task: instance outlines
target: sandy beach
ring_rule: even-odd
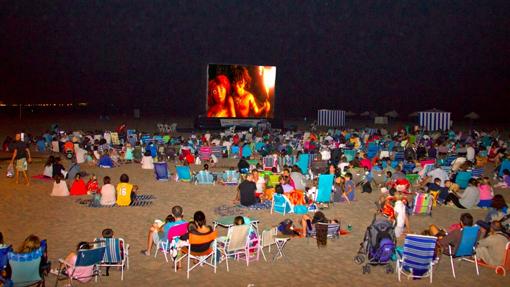
[[[300,286],[389,286],[393,285],[408,286],[431,286],[427,280],[405,280],[398,284],[396,274],[385,274],[384,268],[373,267],[371,274],[362,275],[361,267],[353,262],[366,228],[370,223],[375,212],[374,203],[380,194],[377,189],[371,194],[357,193],[357,200],[351,204],[336,204],[324,210],[327,217],[339,219],[343,230],[349,224],[353,226],[352,232],[335,240],[328,240],[327,247],[318,249],[314,239],[291,239],[285,249],[285,258],[267,262],[260,257],[260,261],[250,262],[249,268],[244,261],[231,263],[229,273],[224,263],[219,265],[215,275],[210,268],[203,267],[193,271],[188,281],[183,270],[174,273],[172,263],[166,263],[163,256],[156,258],[143,256],[139,251],[145,248],[148,228],[155,218],[164,219],[173,205],[181,205],[184,209],[185,219],[190,219],[195,211],[200,210],[205,212],[209,224],[220,216],[214,213],[215,208],[222,205],[232,205],[236,187],[219,185],[203,186],[172,181],[157,183],[152,170],[142,170],[138,164],[126,164],[114,169],[103,169],[82,165],[82,170],[96,174],[100,180],[108,174],[115,185],[122,173],[128,173],[131,182],[138,185],[140,194],[153,194],[156,198],[150,207],[89,208],[76,202],[80,197],[55,198],[49,196],[53,182],[33,179],[30,188],[22,184],[16,185],[13,179],[5,177],[8,154],[0,154],[0,229],[7,243],[18,246],[26,236],[32,233],[48,240],[49,259],[54,263],[73,249],[79,241],[92,240],[100,235],[104,228],[113,228],[115,236],[124,238],[130,246],[130,269],[125,272],[124,281],[120,281],[120,272],[112,270],[109,277],[101,277],[97,286]],[[510,286],[510,277],[497,276],[492,269],[480,268],[480,276],[476,276],[474,264],[463,262],[456,262],[457,280],[452,277],[449,258],[444,256],[434,270],[434,280],[432,286]],[[458,220],[463,210],[447,207],[433,209],[433,216],[414,216],[410,218],[412,231],[418,233],[431,224],[447,227]],[[276,225],[287,217],[299,222],[300,215],[288,215],[270,214],[269,210],[252,210],[244,209],[243,215],[258,219],[261,230]],[[1,138],[21,128],[36,134],[49,127],[50,121],[25,122],[2,120],[0,131]],[[34,161],[29,167],[30,176],[42,173],[44,160],[47,155],[34,153]],[[118,122],[89,122],[93,126],[112,129]],[[485,218],[486,209],[469,210],[476,220]],[[237,161],[221,159],[219,164],[223,167],[234,166]],[[139,128],[154,126],[154,121],[139,121]],[[58,120],[66,130],[72,127],[73,122]],[[51,275],[45,279],[48,286],[54,284],[55,276]],[[506,200],[510,201],[509,191],[497,190],[496,193],[504,194]],[[86,122],[74,123],[75,128],[83,128]],[[170,172],[175,173],[175,164],[170,162]],[[219,227],[220,234],[226,234],[226,230]],[[487,166],[486,170],[491,170],[493,166]],[[69,163],[64,161],[64,166],[68,167]]]

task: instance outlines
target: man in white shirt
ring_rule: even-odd
[[[474,162],[475,158],[475,150],[472,145],[473,144],[468,144],[468,146],[466,148],[466,159],[471,162]]]

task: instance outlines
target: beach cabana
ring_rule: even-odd
[[[346,112],[342,110],[334,110],[320,109],[322,110],[318,110],[318,115],[317,119],[318,126],[337,127],[341,127],[345,126],[345,120]]]
[[[419,125],[426,131],[449,130],[451,126],[451,113],[435,109],[424,111],[418,112]]]

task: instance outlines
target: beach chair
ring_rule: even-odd
[[[394,157],[394,161],[401,162],[405,160],[404,152],[402,151],[397,151],[399,152],[395,152]]]
[[[278,165],[278,157],[274,155],[269,155],[262,158],[263,168],[266,171],[271,171],[275,166],[277,169]]]
[[[279,194],[275,193],[273,196],[271,210],[271,215],[273,212],[279,213],[283,215],[290,213],[294,213],[293,212],[294,207],[287,197],[281,194]]]
[[[483,177],[484,173],[484,168],[482,167],[478,168],[475,168],[471,170],[472,176],[474,178],[478,179],[482,177]]]
[[[333,187],[334,176],[330,174],[321,174],[323,175],[319,175],[318,184],[317,196],[315,202],[320,203],[330,203],[331,201],[332,185]]]
[[[425,236],[413,234],[408,234],[405,238],[403,249],[403,253],[398,256],[396,265],[397,267],[397,273],[398,281],[401,281],[401,276],[402,274],[408,278],[422,278],[429,277],[431,284],[433,279],[433,271],[434,257],[437,238],[433,236]]]
[[[506,169],[510,170],[510,160],[506,159],[505,158],[501,164],[498,175],[500,177],[504,176],[503,175],[503,171]]]
[[[327,237],[331,239],[338,239],[339,237],[340,224],[334,223],[317,223],[314,225],[326,225],[327,227]],[[317,230],[316,226],[312,226],[312,228],[309,227],[311,226],[307,226],[307,237],[312,237],[312,238],[316,237],[316,230]]]
[[[208,146],[201,146],[199,150],[199,157],[201,161],[206,162],[204,161],[209,161],[211,157],[212,152],[212,148]]]
[[[238,185],[239,183],[240,174],[238,171],[232,170],[225,170],[222,175],[223,183],[227,185]]]
[[[450,259],[453,277],[456,278],[454,263],[454,257],[460,260],[469,261],[464,259],[469,259],[470,257],[474,257],[474,262],[477,275],[479,275],[478,261],[476,255],[475,248],[477,244],[480,230],[480,226],[464,226],[462,230],[461,240],[460,241],[459,246],[455,246],[449,245],[448,251],[448,255]]]
[[[362,168],[353,168],[348,171],[352,174],[352,180],[355,185],[357,185],[365,179],[365,170]]]
[[[245,256],[248,267],[249,265],[249,234],[251,225],[247,224],[242,225],[237,225],[233,226],[228,229],[228,233],[226,238],[219,238],[217,241],[218,247],[217,247],[221,255],[219,262],[220,263],[224,261],[226,262],[227,271],[229,271],[228,257],[232,257],[237,258],[241,255]]]
[[[432,215],[431,209],[434,204],[434,196],[430,194],[424,193],[418,193],[415,195],[413,209],[413,214],[418,215],[418,214],[427,215]]]
[[[407,162],[404,162],[402,169],[403,172],[407,174],[412,173],[414,169],[416,166],[414,162],[410,162],[406,161]]]
[[[373,180],[376,185],[376,186],[381,187],[385,184],[386,180],[386,175],[384,171],[372,171],[372,176]]]
[[[269,175],[269,182],[268,182],[271,187],[274,187],[279,184],[279,179],[280,175],[278,174],[273,174]]]
[[[40,246],[40,248],[30,253],[21,254],[10,251],[7,254],[8,260],[8,264],[10,265],[12,273],[10,278],[14,286],[31,286],[35,285],[40,286],[44,286],[44,276],[41,276],[40,271],[40,266],[43,254],[44,254],[44,248]]]
[[[93,267],[93,272],[91,277],[94,277],[97,283],[97,278],[100,274],[99,270],[99,266],[104,258],[105,250],[105,246],[100,246],[92,249],[82,249],[78,250],[77,255],[77,259],[74,265],[74,267]],[[69,274],[62,272],[65,270],[64,267],[68,270],[73,267],[62,259],[59,259],[60,264],[57,270],[57,277],[55,285],[56,286],[58,285],[58,281],[68,279],[72,285],[72,280],[77,280],[89,278],[90,277],[78,277],[74,275],[74,268],[73,273]]]
[[[229,158],[238,158],[239,156],[239,147],[235,145],[233,145],[230,147]]]
[[[296,163],[296,164],[300,169],[302,174],[307,175],[310,164],[310,154],[301,154],[298,159]]]
[[[261,235],[260,250],[262,254],[265,261],[267,261],[267,259],[264,252],[264,248],[268,247],[268,254],[270,254],[272,245],[276,245],[277,228],[275,226],[274,228],[263,230]]]
[[[344,149],[343,151],[343,155],[344,155],[347,161],[348,162],[352,161],[352,159],[353,161],[356,155],[356,150],[352,149]]]
[[[251,157],[253,152],[252,153],[252,149],[250,145],[244,145],[242,148],[241,155],[242,153],[242,157],[246,158],[250,158]]]
[[[379,149],[378,145],[374,142],[370,142],[368,145],[367,150],[367,156],[369,159],[373,159],[378,153]]]
[[[472,172],[458,171],[455,179],[455,183],[457,183],[461,189],[465,189],[468,185],[469,180],[472,178]]]
[[[210,184],[214,185],[215,183],[213,175],[210,172],[203,170],[197,173],[194,178],[195,180],[195,184],[202,184],[202,185],[206,184]]]
[[[494,269],[495,273],[499,275],[506,276],[507,272],[510,272],[510,242],[508,242],[505,247],[505,250],[503,251],[505,255],[502,261],[499,265],[490,265],[480,260],[476,263],[480,266],[488,268]],[[462,260],[468,261],[474,263],[474,260],[466,258]]]
[[[168,166],[167,162],[154,162],[154,169],[156,180],[161,181],[168,181],[169,179],[169,175]]]
[[[417,184],[420,178],[420,175],[418,174],[406,174],[405,176],[407,180],[408,180],[411,185],[412,186]]]
[[[190,182],[192,181],[192,177],[191,172],[189,166],[176,166],[176,172],[179,180],[183,182]]]
[[[129,245],[125,243],[124,239],[120,238],[99,238],[94,241],[99,242],[100,246],[105,247],[105,251],[104,256],[102,262],[98,266],[107,268],[107,276],[109,267],[120,267],[121,273],[121,280],[123,280],[124,268],[129,269],[129,259],[128,255]]]
[[[168,231],[167,239],[159,241],[159,242],[154,255],[154,258],[156,258],[158,253],[159,252],[163,253],[164,256],[167,263],[168,263],[168,255],[170,252],[171,244],[173,243],[172,241],[185,234],[188,232],[188,224],[189,226],[188,222],[172,226]],[[174,259],[173,257],[170,258]]]
[[[215,145],[211,146],[211,154],[215,156],[215,157],[219,159],[223,157],[223,148],[222,146],[218,146]]]
[[[216,274],[216,254],[217,246],[216,242],[217,234],[217,229],[207,234],[202,234],[200,235],[192,233],[189,233],[189,244],[181,248],[181,257],[175,260],[175,265],[174,270],[177,271],[177,263],[187,257],[187,279],[189,279],[189,275],[192,270],[198,266],[211,266]],[[206,245],[210,247],[202,252],[195,251],[197,247],[202,247]],[[210,262],[207,261],[210,259]]]

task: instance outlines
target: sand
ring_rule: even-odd
[[[324,211],[327,217],[340,219],[343,230],[350,223],[353,227],[352,233],[335,240],[329,240],[326,248],[318,249],[314,239],[292,239],[285,248],[285,258],[268,263],[261,258],[247,266],[245,262],[233,262],[228,273],[223,262],[215,275],[210,268],[205,267],[192,271],[189,281],[182,269],[175,274],[171,263],[166,263],[163,256],[147,257],[140,254],[140,250],[145,249],[147,230],[156,217],[162,219],[169,213],[172,206],[177,204],[183,206],[186,219],[190,219],[196,210],[205,211],[209,225],[217,216],[213,209],[224,204],[232,205],[235,188],[220,185],[202,186],[172,181],[157,182],[152,171],[142,170],[138,164],[128,164],[109,170],[83,166],[82,170],[95,174],[100,178],[108,174],[116,184],[121,173],[128,173],[132,182],[140,186],[140,193],[156,195],[156,199],[151,207],[115,208],[88,208],[76,203],[77,197],[55,198],[49,196],[52,185],[51,181],[32,180],[32,186],[16,185],[13,180],[4,176],[7,161],[0,161],[0,229],[8,243],[18,246],[26,236],[32,233],[48,240],[49,256],[54,263],[74,248],[79,241],[91,240],[99,236],[105,227],[113,228],[116,236],[124,238],[130,246],[130,269],[125,272],[124,281],[120,281],[120,271],[111,271],[109,277],[100,277],[100,284],[107,286],[289,286],[305,286],[315,284],[325,286],[388,286],[392,285],[429,286],[428,280],[404,280],[399,284],[395,274],[385,274],[383,267],[373,267],[370,275],[362,275],[361,267],[353,262],[366,228],[370,224],[375,210],[374,203],[379,195],[378,190],[371,194],[357,194],[357,201],[350,204],[336,204]],[[480,276],[476,275],[474,265],[464,262],[456,262],[457,279],[452,279],[449,258],[443,256],[434,271],[434,286],[510,286],[510,277],[497,276],[492,269],[480,268]],[[432,223],[446,227],[457,221],[463,211],[455,208],[442,207],[433,210],[433,216],[411,216],[411,230],[418,233]],[[259,219],[261,230],[276,225],[287,217],[299,221],[299,215],[288,215],[270,214],[269,210],[246,210],[244,215]],[[28,167],[31,175],[42,173],[44,155],[35,154],[35,161]],[[470,210],[476,220],[485,217],[486,211],[481,209]],[[12,125],[2,125],[2,136],[17,128]],[[235,161],[223,160],[219,162],[223,166],[235,165]],[[46,284],[54,284],[55,277],[51,274],[47,279]],[[508,191],[497,190],[510,200]],[[51,122],[37,123],[45,129]],[[226,234],[226,229],[219,228],[220,234]],[[171,172],[175,172],[174,163],[170,167]],[[7,154],[1,154],[0,158],[6,158]]]

